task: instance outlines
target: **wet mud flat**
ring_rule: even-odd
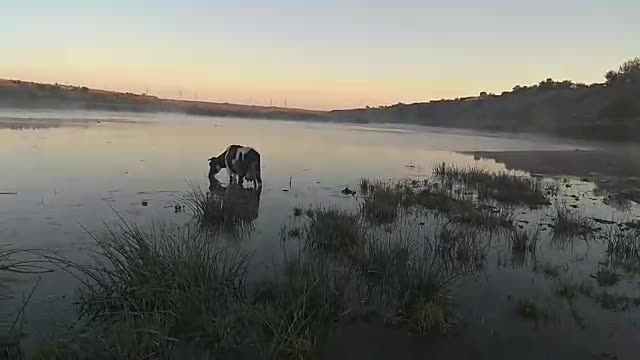
[[[593,182],[602,190],[616,198],[624,200],[631,200],[640,204],[640,153],[636,147],[606,150],[547,151],[514,151],[492,152],[471,152],[477,158],[493,159],[499,163],[503,163],[509,169],[515,169],[550,177],[559,177],[568,176],[582,179]]]

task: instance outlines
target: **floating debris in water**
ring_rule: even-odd
[[[142,201],[141,203],[143,207],[149,206],[148,205],[148,201],[146,200],[142,200]]]
[[[182,212],[183,208],[183,206],[179,204],[176,204],[174,207],[174,208],[175,213],[179,213]]]
[[[18,195],[18,192],[0,192],[0,195]]]

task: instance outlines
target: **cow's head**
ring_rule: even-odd
[[[210,170],[209,171],[209,176],[210,180],[212,178],[224,168],[224,159],[221,158],[223,157],[213,157],[208,159],[209,163]]]

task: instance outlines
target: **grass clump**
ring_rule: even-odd
[[[374,224],[389,224],[395,222],[399,211],[399,206],[407,190],[409,190],[403,182],[396,182],[372,181],[368,179],[362,179],[360,186],[365,199],[361,207],[361,212],[367,220]]]
[[[584,237],[588,236],[594,232],[594,224],[591,219],[585,218],[576,213],[569,210],[565,207],[558,207],[556,210],[556,217],[553,224],[554,235],[563,237],[584,236]]]
[[[602,268],[595,274],[591,276],[596,279],[600,287],[609,287],[614,285],[618,283],[622,279],[622,275],[611,269]]]
[[[560,282],[558,286],[555,291],[555,293],[559,296],[568,300],[571,301],[576,298],[580,291],[578,286],[572,283],[566,282]]]
[[[436,211],[446,216],[453,222],[467,224],[488,229],[492,229],[501,227],[505,228],[509,228],[513,226],[513,214],[506,211],[499,210],[492,207],[478,205],[468,199],[463,199],[457,198],[450,192],[442,188],[430,187],[426,187],[416,192],[412,191],[408,192],[402,202],[407,206],[419,207],[424,209]]]
[[[537,179],[511,174],[504,172],[495,173],[488,170],[476,167],[467,167],[465,168],[447,164],[443,162],[435,166],[433,170],[434,175],[444,183],[451,184],[458,184],[476,191],[480,199],[492,199],[504,203],[515,205],[526,205],[534,207],[544,205],[550,205],[541,182]]]
[[[542,314],[535,302],[529,299],[524,298],[517,301],[516,306],[516,310],[523,318],[531,320],[538,320]]]
[[[454,310],[449,291],[449,286],[458,279],[459,275],[449,273],[435,261],[430,261],[432,253],[426,248],[420,250],[417,244],[407,241],[371,241],[366,246],[364,253],[357,264],[357,268],[363,278],[362,282],[366,287],[366,297],[376,304],[380,312],[387,318],[391,318],[393,323],[407,325],[419,334],[435,333],[440,334],[446,333],[453,325]]]
[[[256,342],[262,355],[269,358],[307,359],[315,354],[322,339],[337,326],[348,310],[347,290],[350,285],[349,273],[328,261],[303,255],[295,259],[286,262],[283,273],[261,283],[251,309],[258,323],[258,338]]]
[[[352,249],[360,244],[364,241],[364,230],[359,220],[358,216],[349,211],[332,208],[318,208],[308,213],[309,221],[305,229],[306,237],[309,244],[315,248],[332,252],[346,251]]]
[[[640,259],[640,229],[633,228],[629,230],[624,230],[617,228],[612,233],[607,242],[607,251],[609,255],[614,258],[617,262],[637,264]]]
[[[463,227],[451,224],[446,226],[436,235],[434,244],[435,253],[432,258],[439,261],[442,267],[450,271],[475,272],[485,269],[487,252],[486,245],[482,246],[478,240],[481,236],[476,229],[472,227]]]
[[[118,346],[122,345],[121,341],[129,339],[142,349],[157,343],[153,338],[174,339],[204,344],[213,349],[235,346],[243,336],[235,307],[243,302],[246,272],[251,255],[214,246],[206,234],[183,228],[174,233],[161,231],[144,232],[134,226],[122,223],[118,232],[110,230],[105,238],[93,237],[99,248],[93,256],[95,265],[83,266],[60,260],[83,284],[78,304],[80,317],[97,326],[118,326],[126,324],[139,335],[118,340]]]
[[[453,192],[438,184],[425,183],[421,185],[416,182],[407,181],[387,182],[377,182],[363,178],[361,185],[364,196],[364,202],[361,208],[364,217],[375,224],[386,224],[393,223],[397,218],[399,209],[405,209],[418,208],[437,212],[449,217],[453,222],[465,223],[484,228],[512,227],[513,217],[511,213],[486,206],[477,205],[472,200],[456,197]]]

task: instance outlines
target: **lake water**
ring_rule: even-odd
[[[180,204],[192,185],[208,188],[208,158],[222,152],[230,143],[254,146],[262,155],[264,187],[260,198],[258,215],[249,234],[234,245],[254,251],[254,267],[268,267],[281,257],[280,228],[292,221],[292,209],[326,205],[356,209],[359,199],[341,194],[343,188],[357,189],[362,177],[381,179],[429,178],[434,165],[443,161],[459,165],[477,165],[493,170],[505,170],[505,165],[490,159],[475,160],[472,151],[568,151],[596,149],[602,145],[540,137],[490,134],[406,126],[371,126],[224,118],[194,117],[175,114],[148,114],[44,111],[32,112],[1,110],[0,117],[0,243],[14,248],[54,250],[72,259],[82,259],[93,242],[86,233],[100,233],[118,221],[118,216],[141,225],[180,225],[191,219],[188,213],[174,211],[174,205]],[[579,283],[598,270],[599,263],[606,260],[605,245],[600,241],[578,241],[568,246],[558,246],[543,240],[538,258],[513,260],[509,246],[498,240],[491,244],[484,271],[467,276],[454,288],[462,319],[459,333],[434,345],[442,358],[590,358],[615,353],[619,359],[631,359],[640,354],[640,315],[636,308],[617,312],[604,309],[590,299],[577,299],[570,304],[555,295],[556,282],[545,277],[535,266],[547,262],[563,267],[563,278]],[[74,317],[73,300],[78,283],[61,271],[41,276],[25,315],[29,327],[54,332]],[[564,202],[576,201],[585,215],[604,219],[633,220],[639,214],[635,204],[621,210],[604,204],[601,197],[593,194],[595,184],[568,177],[561,196]],[[361,349],[353,348],[365,359],[367,350],[383,359],[385,354],[404,359],[422,358],[426,344],[418,338],[383,335],[386,341],[379,342],[379,335],[364,333]],[[1,274],[0,291],[13,296],[0,307],[0,327],[9,328],[22,301],[39,279],[35,276]],[[552,321],[534,323],[520,318],[515,309],[515,299],[525,296],[535,298],[551,315]],[[638,299],[638,277],[629,275],[610,291]],[[523,224],[549,218],[549,210],[518,215]],[[339,351],[346,358],[353,358],[348,351]],[[217,178],[226,182],[223,172]]]

